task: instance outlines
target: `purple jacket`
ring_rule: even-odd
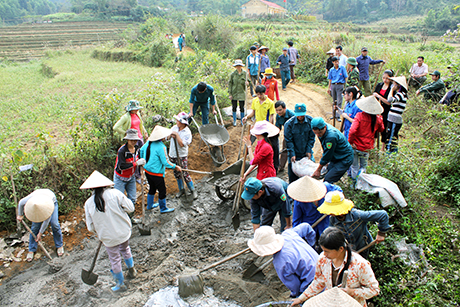
[[[356,59],[358,63],[357,67],[359,71],[359,80],[362,81],[368,81],[369,79],[369,65],[374,65],[383,62],[383,60],[374,60],[369,56],[364,57],[361,55],[356,58]]]

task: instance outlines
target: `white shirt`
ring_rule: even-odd
[[[106,188],[103,193],[103,198],[105,202],[105,212],[101,212],[96,209],[96,205],[94,200],[95,196],[94,194],[87,200],[85,204],[86,224],[89,231],[97,234],[99,240],[107,247],[112,247],[120,244],[128,240],[131,235],[131,222],[127,213],[134,212],[134,206],[132,202],[121,192],[113,188]]]
[[[416,75],[420,75],[426,73],[428,73],[428,65],[424,63],[422,63],[422,66],[419,66],[418,63],[414,63],[410,70],[410,73],[412,73]]]
[[[176,125],[171,128],[172,131],[177,132],[178,132],[179,136],[181,139],[184,146],[182,147],[178,144],[179,157],[187,157],[188,155],[188,148],[191,143],[192,139],[192,134],[189,128],[190,127],[186,127],[180,131],[179,132],[179,127]],[[169,155],[172,158],[177,158],[177,156],[175,144],[174,140],[171,138],[170,142]]]
[[[346,67],[347,65],[347,61],[348,57],[343,54],[339,57],[339,65]]]

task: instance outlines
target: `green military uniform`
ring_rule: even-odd
[[[243,69],[239,74],[237,70],[234,70],[230,75],[228,91],[229,95],[232,96],[233,101],[234,100],[243,101],[245,100],[246,92],[245,82],[250,80],[246,77],[247,72]]]
[[[357,86],[359,82],[359,71],[356,67],[348,74],[347,87],[353,86]]]
[[[443,80],[440,79],[436,81],[424,86],[419,89],[420,93],[424,93],[424,98],[427,100],[431,99],[437,102],[440,101],[445,94],[446,89]]]
[[[323,151],[323,155],[320,162],[321,165],[325,165],[329,164],[327,168],[328,171],[324,179],[325,182],[333,183],[338,181],[353,163],[353,149],[343,134],[339,130],[328,124],[326,124],[326,132],[320,139]]]

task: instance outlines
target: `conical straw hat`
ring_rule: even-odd
[[[408,88],[407,89],[407,84],[405,76],[401,76],[399,77],[390,77],[389,79],[394,81],[401,85],[403,87],[407,90]]]
[[[336,50],[333,48],[330,49],[330,50],[325,53],[327,54],[335,54]]]
[[[114,183],[109,179],[96,170],[86,179],[86,180],[79,189],[90,189],[94,188],[110,186],[114,185]]]
[[[312,202],[317,201],[323,198],[327,194],[327,189],[323,182],[312,178],[309,176],[305,176],[290,184],[287,189],[287,193],[291,198],[300,202]]]
[[[367,96],[369,97],[364,97],[356,101],[356,106],[361,110],[366,113],[374,115],[377,115],[383,113],[383,108],[377,99],[373,96]]]
[[[362,305],[344,291],[336,287],[325,291],[309,299],[304,303],[302,307],[362,307]]]
[[[172,130],[161,126],[156,125],[154,129],[149,137],[148,141],[158,141],[169,136],[172,132]]]
[[[44,221],[49,218],[52,214],[54,210],[54,203],[53,199],[46,195],[36,194],[29,199],[26,203],[24,210],[25,215],[27,219],[33,222],[39,223]]]

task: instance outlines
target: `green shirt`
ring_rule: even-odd
[[[436,81],[422,87],[421,87],[419,91],[422,92],[430,92],[443,95],[445,94],[445,85],[442,79],[440,79]]]
[[[359,81],[359,72],[357,68],[356,67],[349,73],[347,82],[347,86],[353,86],[358,85]]]
[[[233,97],[231,98],[234,100],[244,101],[245,100],[246,92],[246,88],[245,83],[247,79],[246,74],[248,73],[244,70],[242,70],[240,74],[236,69],[234,70],[230,76],[228,90],[229,95]]]
[[[351,146],[343,134],[339,130],[328,124],[326,124],[327,129],[325,133],[320,139],[323,151],[323,155],[320,162],[321,165],[325,165],[331,162],[335,162],[343,160],[353,160],[353,150]]]

